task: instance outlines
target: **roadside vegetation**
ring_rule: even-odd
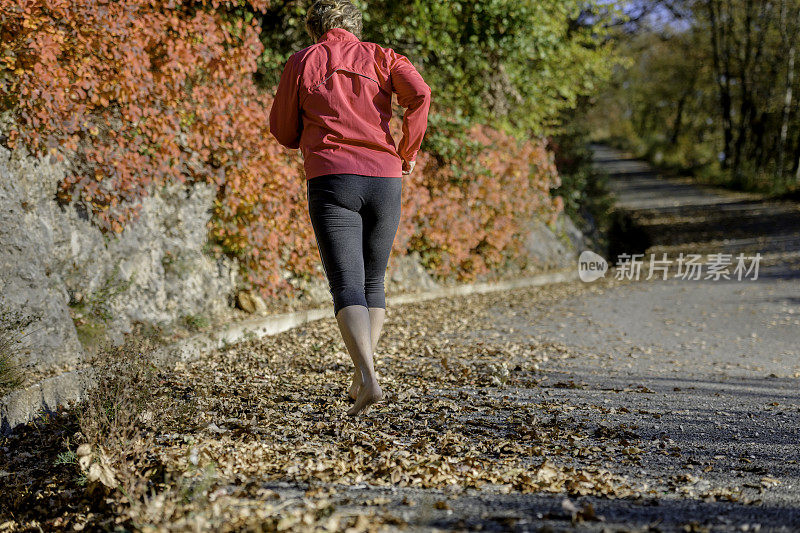
[[[587,119],[592,126],[595,138],[611,142],[645,157],[662,168],[692,175],[702,182],[778,194],[797,191],[800,181],[800,79],[798,49],[800,42],[800,2],[796,0],[638,0],[629,4],[629,19],[619,22],[616,38],[619,52],[628,66],[617,69],[609,89],[599,96]]]
[[[11,392],[21,385],[23,381],[23,377],[21,365],[21,358],[25,347],[24,342],[26,337],[30,335],[37,320],[36,316],[26,315],[20,312],[4,311],[0,314],[0,397]]]
[[[589,145],[590,133],[574,112],[565,122],[565,127],[551,139],[550,145],[555,155],[555,161],[561,180],[561,186],[553,192],[563,199],[564,211],[576,224],[586,238],[588,247],[597,253],[605,254],[609,252],[609,233],[613,224],[613,199],[607,185],[608,176],[593,164],[593,152]]]

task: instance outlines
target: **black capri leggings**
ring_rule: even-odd
[[[401,210],[401,191],[402,177],[378,177],[353,174],[330,174],[307,179],[308,208],[320,255],[327,278],[334,305],[334,314],[344,307],[354,305],[385,308],[384,278],[392,245],[398,228]]]

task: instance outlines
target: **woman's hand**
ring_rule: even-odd
[[[402,169],[402,173],[403,175],[407,175],[411,173],[415,167],[416,161],[413,161],[409,162],[403,161]]]

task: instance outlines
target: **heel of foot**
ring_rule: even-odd
[[[383,393],[380,387],[362,387],[355,404],[351,409],[347,411],[347,416],[355,416],[361,413],[371,406],[383,399]]]
[[[377,392],[370,393],[369,398],[372,404],[373,403],[381,401],[384,397],[382,391],[377,391]]]

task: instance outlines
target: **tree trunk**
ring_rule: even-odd
[[[686,104],[694,89],[694,78],[689,87],[681,96],[677,105],[677,112],[670,139],[670,143],[673,147],[677,144],[682,128]]]
[[[785,164],[786,146],[789,129],[789,123],[791,114],[793,99],[793,89],[795,70],[795,63],[796,47],[793,43],[789,50],[784,102],[782,121],[780,136],[778,160],[778,167],[779,177],[782,179],[785,174]]]
[[[795,155],[796,162],[795,177],[795,184],[800,184],[800,139],[797,144],[797,147]]]
[[[706,5],[709,15],[714,76],[718,86],[720,107],[723,128],[724,146],[724,154],[722,162],[722,168],[727,169],[729,165],[729,160],[733,143],[732,102],[730,88],[730,73],[728,68],[723,69],[723,54],[728,55],[722,49],[723,45],[721,41],[724,36],[724,26],[720,23],[718,14],[721,9],[721,4],[713,0],[709,0]]]
[[[787,146],[794,99],[793,90],[795,78],[796,50],[798,41],[797,32],[800,27],[800,7],[794,6],[791,12],[786,0],[781,1],[780,30],[783,46],[788,47],[786,83],[784,90],[784,102],[778,151],[778,177],[786,186],[791,182],[792,170],[800,174],[800,160],[796,170],[792,164],[788,170],[786,168]]]
[[[740,69],[739,91],[740,93],[738,125],[733,157],[733,172],[735,183],[739,185],[743,184],[742,167],[743,151],[750,131],[752,127],[753,107],[750,91],[752,85],[750,77],[751,73],[750,67],[752,56],[752,32],[753,22],[752,18],[753,0],[746,0],[745,5],[744,27],[745,37],[743,46],[744,55]],[[734,18],[732,7],[730,17]],[[732,29],[731,34],[735,33]]]

